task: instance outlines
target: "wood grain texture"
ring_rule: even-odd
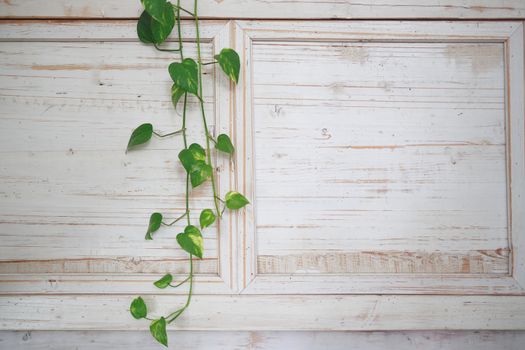
[[[246,293],[285,291],[284,281],[294,281],[293,292],[311,293],[320,290],[338,292],[346,290],[369,292],[371,285],[362,274],[380,274],[385,283],[373,291],[421,291],[426,286],[450,294],[485,290],[491,293],[523,293],[520,283],[505,276],[511,274],[512,255],[509,232],[510,212],[521,212],[520,205],[508,204],[510,190],[508,155],[523,149],[523,142],[508,137],[508,115],[521,121],[524,114],[507,109],[509,99],[520,105],[523,80],[523,40],[513,37],[523,30],[521,23],[399,23],[363,22],[355,23],[238,21],[237,41],[247,70],[237,92],[244,100],[237,112],[245,118],[238,124],[246,143],[240,162],[245,162],[242,187],[255,203],[253,208],[247,208],[244,221],[243,258],[239,263],[246,265],[243,283]],[[453,278],[441,279],[448,274],[457,274],[467,288],[456,285]],[[428,275],[423,283],[419,274],[435,274],[435,282]],[[388,273],[401,274],[399,278],[385,278]],[[511,98],[509,84],[518,86]],[[336,274],[327,287],[327,274]],[[524,126],[515,124],[517,134]],[[476,281],[466,275],[480,275]],[[412,282],[405,274],[414,274]],[[495,280],[485,278],[494,273]],[[524,230],[517,230],[519,238]]]
[[[176,348],[199,350],[321,350],[325,349],[338,350],[346,350],[351,343],[353,348],[364,350],[417,350],[421,349],[434,350],[440,349],[457,350],[492,350],[496,349],[513,350],[521,350],[525,341],[525,331],[433,331],[375,332],[216,332],[190,331],[169,331],[169,339],[176,339]],[[119,350],[157,350],[158,346],[147,331],[126,332],[120,331],[4,331],[0,333],[0,344],[9,349],[42,350],[68,350],[72,349],[85,350],[114,349]]]
[[[448,19],[471,18],[484,19],[525,18],[525,4],[520,0],[464,0],[460,2],[453,0],[385,0],[381,1],[367,0],[332,1],[325,0],[317,1],[293,0],[288,1],[278,0],[201,0],[199,3],[200,15],[207,18],[288,18],[307,19],[311,18],[328,19],[416,19],[431,18]],[[8,0],[0,2],[0,16],[6,18],[29,17],[38,18],[106,18],[138,17],[141,10],[140,1],[116,0],[78,0],[74,1],[56,0],[47,1],[45,7],[39,0]],[[193,8],[193,2],[189,0],[181,0],[182,5],[187,8]]]
[[[224,218],[218,231],[205,231],[208,259],[200,262],[194,305],[175,327],[187,330],[283,330],[525,329],[525,301],[522,279],[522,223],[514,218],[525,214],[520,176],[523,172],[523,27],[521,22],[257,21],[204,21],[205,57],[227,46],[238,48],[243,63],[240,84],[235,88],[209,65],[206,71],[206,107],[214,132],[231,132],[237,149],[234,159],[218,158],[219,189],[240,189],[253,204]],[[160,293],[150,283],[166,271],[184,274],[187,262],[166,229],[149,245],[144,245],[142,230],[152,210],[181,212],[183,175],[175,162],[181,140],[153,140],[144,152],[121,152],[132,126],[154,118],[160,131],[170,131],[180,119],[171,109],[166,68],[171,55],[152,51],[135,41],[135,21],[4,21],[0,23],[1,125],[0,204],[0,314],[0,329],[141,330],[148,328],[125,312],[136,293],[144,296],[153,312],[175,309],[184,302],[184,289]],[[191,128],[199,132],[195,100],[190,103]],[[197,210],[211,205],[210,201],[195,199],[192,204]],[[191,39],[194,27],[186,22],[183,28]],[[193,40],[187,41],[188,50],[194,53]],[[199,198],[209,187],[194,192]]]
[[[508,273],[508,259],[501,259],[502,267],[483,258],[477,248],[498,251],[508,249],[506,205],[504,63],[502,44],[383,43],[359,44],[288,42],[255,43],[253,47],[253,89],[255,129],[255,178],[258,255],[281,255],[270,263],[259,260],[259,273],[294,273],[298,253],[304,250],[310,257],[306,265],[324,264],[324,260],[332,260],[333,268],[309,266],[311,272],[383,272]],[[449,253],[463,249],[469,249],[470,253]],[[402,252],[391,251],[402,247]]]
[[[313,296],[285,295],[251,296],[245,295],[235,296],[199,295],[192,299],[192,307],[169,329],[190,330],[390,330],[462,329],[467,330],[525,330],[525,296],[388,296],[366,295],[345,296],[341,295]],[[26,329],[37,330],[146,330],[148,322],[138,322],[125,311],[134,296],[130,295],[111,296],[95,295],[59,296],[0,296],[0,308],[2,315],[0,330]],[[184,303],[186,296],[145,296],[150,312],[157,315],[167,310],[174,310]]]
[[[3,242],[0,248],[0,274],[43,274],[44,281],[55,280],[52,274],[146,274],[154,280],[164,273],[185,274],[189,267],[187,254],[176,248],[175,234],[183,227],[162,228],[151,242],[144,241],[144,232],[150,213],[157,211],[164,213],[167,221],[181,214],[184,207],[185,174],[177,159],[177,152],[183,147],[181,139],[176,137],[160,140],[155,138],[139,151],[124,152],[128,137],[133,128],[145,122],[152,122],[159,133],[166,133],[180,128],[180,110],[173,112],[169,93],[171,85],[167,67],[173,60],[173,54],[157,51],[134,40],[135,23],[124,21],[119,23],[82,24],[75,22],[58,25],[42,22],[33,25],[11,22],[3,26],[0,45],[1,55],[0,125],[2,129],[0,180],[0,234]],[[220,227],[204,231],[206,257],[196,262],[196,271],[208,277],[218,291],[222,291],[217,274],[230,281],[230,237],[226,218]],[[209,66],[204,71],[206,107],[212,132],[229,132],[229,83]],[[203,56],[210,61],[216,47],[227,46],[229,28],[226,22],[211,22],[203,26]],[[189,142],[201,142],[202,130],[197,100],[189,98]],[[207,185],[194,191],[191,204],[196,216],[199,210],[211,206],[211,187]],[[230,163],[223,157],[219,157],[216,164],[219,171],[218,185],[220,190],[229,183]],[[183,28],[189,40],[185,47],[188,54],[196,55],[196,46],[191,40],[195,28],[189,23],[184,23]],[[225,259],[219,261],[221,251]],[[225,235],[219,235],[222,226]]]

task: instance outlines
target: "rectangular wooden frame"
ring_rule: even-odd
[[[133,292],[147,294],[158,293],[158,289],[150,283],[160,277],[156,274],[89,274],[65,273],[61,274],[51,273],[42,274],[0,274],[0,294],[46,294],[51,293],[64,294],[109,293],[113,294]],[[91,42],[96,41],[119,42],[136,42],[136,21],[122,20],[120,21],[58,22],[36,21],[6,21],[0,24],[1,31],[0,42],[15,42],[20,41],[29,42]],[[217,275],[200,275],[195,278],[198,282],[197,293],[206,293],[229,294],[235,291],[236,280],[233,276],[232,247],[235,237],[231,224],[231,215],[227,215],[218,227],[219,243],[219,267]],[[223,75],[217,73],[214,87],[215,97],[215,120],[217,132],[228,133],[233,124],[232,101],[233,92],[228,79]],[[201,41],[212,43],[214,52],[230,45],[230,27],[227,21],[207,21],[201,28]],[[217,157],[217,167],[223,170],[217,174],[218,189],[228,189],[232,184],[233,164],[224,157]],[[189,22],[185,22],[182,27],[185,37],[194,42],[196,35],[194,26]],[[185,292],[179,289],[170,289],[169,293],[178,294]],[[173,276],[180,280],[186,276]]]
[[[242,151],[238,153],[239,175],[239,188],[248,195],[254,206],[248,206],[241,219],[243,227],[239,241],[242,246],[238,264],[244,268],[239,284],[243,293],[252,294],[276,293],[281,294],[361,294],[385,293],[390,294],[452,294],[523,295],[525,284],[523,244],[525,229],[523,218],[525,213],[524,112],[523,101],[524,97],[523,24],[519,22],[333,22],[281,22],[237,21],[236,26],[236,42],[238,50],[241,54],[243,71],[236,92],[240,101],[237,105],[237,143]],[[332,274],[328,275],[258,275],[256,269],[256,239],[255,216],[256,196],[253,182],[255,169],[252,96],[252,46],[255,41],[282,41],[399,42],[454,42],[469,43],[490,42],[501,43],[505,46],[507,156],[509,241],[513,252],[509,275],[427,275],[423,274],[411,275],[402,274],[378,275],[357,274],[353,275]]]

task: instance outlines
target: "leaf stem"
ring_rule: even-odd
[[[212,134],[208,134],[207,136],[216,146],[217,142],[213,137],[213,136],[210,135]]]
[[[170,284],[168,285],[174,288],[178,287],[185,283],[186,282],[190,279],[190,276],[187,277],[187,278],[175,285]]]
[[[181,62],[184,58],[183,53],[183,48],[182,35],[181,28],[180,11],[181,9],[180,4],[180,0],[177,0],[177,21],[178,39],[180,52]]]
[[[188,278],[190,283],[188,295],[187,300],[185,304],[182,308],[175,311],[166,317],[167,322],[168,324],[172,322],[176,319],[187,309],[190,304],[193,291],[193,256],[194,255],[190,254],[190,272]]]
[[[173,5],[172,3],[172,6],[180,12],[181,11],[182,11],[188,14],[193,17],[195,17],[197,16],[193,13],[181,7],[180,6],[180,2],[177,2],[177,5]],[[180,14],[179,17],[180,19]]]
[[[182,8],[180,6],[180,0],[177,0],[177,6],[176,4],[177,14],[177,22],[178,38],[180,50],[180,56],[182,62],[184,60],[183,47],[181,25],[180,12]],[[186,173],[186,186],[185,203],[187,218],[187,222],[189,226],[191,223],[189,203],[189,192],[190,178],[188,173]],[[183,119],[182,123],[184,147],[187,148],[187,144],[186,125],[187,98],[187,93],[184,94],[183,113]]]
[[[155,42],[154,46],[158,51],[167,52],[174,52],[181,51],[181,50],[180,46],[178,49],[166,49],[159,47]]]
[[[183,218],[189,213],[186,212],[180,216],[170,223],[168,224],[164,222],[161,223],[165,226],[171,226],[182,219]]]
[[[161,138],[162,138],[178,134],[186,132],[184,126],[182,129],[166,134],[162,135],[154,131],[153,132],[155,135]]]
[[[215,61],[214,62],[200,63],[203,65],[209,65],[216,64],[219,62]]]
[[[198,0],[194,0],[194,14],[196,31],[197,53],[198,70],[199,80],[199,96],[201,112],[206,136],[206,145],[207,161],[209,165],[213,168],[210,151],[209,131],[205,114],[203,97],[202,80],[201,48],[200,35],[198,13]],[[214,171],[212,171],[211,176],[211,180],[212,188],[214,199],[214,203],[217,214],[220,218],[222,214],[219,209],[219,205],[216,198],[217,196],[215,180]]]

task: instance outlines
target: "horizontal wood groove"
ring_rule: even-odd
[[[476,17],[467,18],[449,17],[402,17],[398,18],[382,17],[337,18],[321,17],[310,18],[292,17],[280,18],[270,17],[264,17],[260,18],[256,17],[210,16],[199,16],[199,20],[203,20],[244,21],[276,21],[281,22],[292,21],[305,22],[328,21],[338,22],[349,21],[353,22],[372,21],[388,21],[397,22],[401,20],[408,22],[415,22],[419,21],[434,22],[452,21],[459,22],[474,22],[478,21],[489,22],[502,22],[523,21],[525,17],[510,17],[502,18],[494,17],[490,18]],[[102,18],[96,17],[85,17],[35,16],[31,17],[23,16],[0,16],[0,24],[5,23],[20,23],[22,20],[29,23],[34,22],[40,22],[44,21],[49,22],[63,23],[84,21],[89,22],[99,22],[130,21],[136,22],[140,16],[120,17],[106,17]],[[194,19],[189,16],[181,16],[182,20],[190,21]],[[169,38],[167,41],[171,41]]]
[[[33,260],[0,260],[0,273],[18,273],[25,274],[29,273],[33,274],[50,273],[164,273],[176,271],[180,273],[189,271],[188,259],[184,257],[178,258],[169,258],[165,257],[155,258],[121,257],[120,258],[76,258]],[[217,271],[218,261],[217,257],[200,259],[195,261],[195,271],[198,273],[212,273]]]

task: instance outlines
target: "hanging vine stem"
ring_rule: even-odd
[[[178,52],[181,60],[169,64],[168,71],[173,81],[171,96],[174,109],[183,97],[182,127],[176,131],[162,135],[153,130],[153,125],[149,123],[142,124],[132,132],[126,151],[146,143],[155,135],[162,139],[168,136],[182,135],[184,149],[177,155],[186,173],[185,196],[185,212],[169,223],[163,222],[163,214],[156,212],[151,214],[145,240],[153,240],[153,235],[162,226],[172,227],[186,217],[187,224],[181,233],[177,234],[176,239],[181,248],[189,254],[189,272],[186,278],[173,285],[173,276],[169,273],[153,283],[158,288],[163,289],[169,287],[177,288],[188,282],[189,287],[185,305],[164,317],[154,318],[148,317],[148,309],[142,297],[135,298],[130,305],[130,312],[135,319],[145,319],[151,321],[150,332],[157,341],[166,346],[168,342],[166,326],[181,316],[190,305],[194,288],[194,258],[203,258],[204,242],[201,230],[213,225],[226,209],[237,210],[250,203],[243,195],[235,191],[227,192],[223,200],[217,190],[215,172],[211,155],[210,140],[220,153],[231,156],[235,149],[228,134],[219,134],[215,140],[209,131],[204,106],[202,66],[217,63],[225,74],[234,82],[238,82],[240,67],[239,55],[232,49],[224,48],[215,57],[213,62],[202,63],[201,44],[198,11],[198,1],[194,0],[194,13],[180,7],[180,0],[174,5],[166,0],[141,0],[145,10],[141,15],[137,24],[137,33],[141,42],[153,45],[156,50],[163,52]],[[194,95],[198,100],[203,124],[206,143],[205,148],[196,143],[188,145],[187,133],[188,95]],[[214,209],[203,209],[199,217],[199,227],[192,225],[190,202],[190,190],[210,180]],[[195,22],[197,54],[197,60],[185,57],[181,24],[181,11],[191,15]],[[179,49],[166,49],[158,46],[167,40],[176,23]],[[219,202],[224,205],[221,211]]]
[[[206,143],[206,149],[208,164],[213,167],[211,159],[210,144],[210,135],[205,114],[202,85],[202,71],[201,48],[200,35],[198,13],[198,0],[194,0],[194,13],[196,33],[197,49],[197,60],[198,66],[199,84],[199,88],[200,104],[203,122],[204,126]],[[219,217],[223,216],[221,210],[220,212],[217,196],[214,173],[212,171],[211,176],[211,182],[213,194],[213,198],[216,211]]]

